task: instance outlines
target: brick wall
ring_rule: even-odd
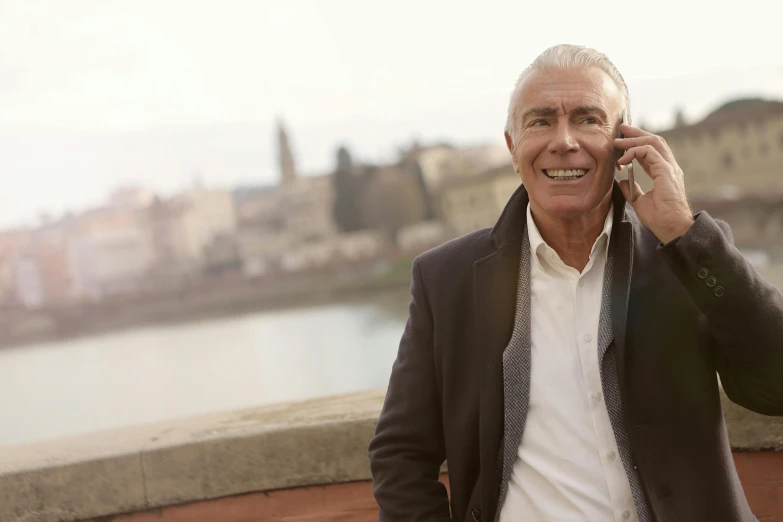
[[[178,506],[173,506],[142,513],[100,518],[85,522],[371,522],[378,522],[377,507],[373,499],[371,484],[366,481],[353,483],[256,493],[230,497]],[[752,509],[761,522],[783,522],[783,452],[750,452],[734,454],[736,466]]]
[[[771,451],[767,452],[746,452],[734,454],[734,461],[750,505],[754,513],[761,522],[783,522],[783,451],[776,452]]]

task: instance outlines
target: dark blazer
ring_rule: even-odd
[[[631,450],[655,518],[661,522],[742,522],[754,520],[735,470],[720,404],[718,376],[728,397],[741,406],[765,415],[783,415],[783,295],[757,273],[733,245],[730,229],[702,211],[687,234],[664,246],[640,221],[615,185],[613,194],[615,217],[611,240],[625,247],[614,249],[612,285],[612,318],[619,384]],[[497,466],[503,437],[503,387],[502,356],[513,330],[520,248],[528,196],[523,186],[513,195],[496,226],[456,239],[418,257],[413,264],[409,317],[393,368],[383,409],[369,450],[375,495],[383,522],[495,521],[500,477]],[[448,460],[451,500],[438,478],[443,461]]]

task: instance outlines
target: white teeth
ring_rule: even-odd
[[[560,169],[547,169],[545,172],[548,177],[555,178],[578,178],[584,176],[587,172],[587,170],[581,169],[559,170]]]

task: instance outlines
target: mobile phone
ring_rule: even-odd
[[[632,202],[636,200],[635,187],[635,182],[633,164],[633,160],[627,165],[627,173],[629,184],[629,189],[630,197]],[[626,124],[630,125],[630,116],[627,111],[624,111],[623,116],[622,122]],[[624,136],[620,130],[619,133],[619,137],[624,139]]]

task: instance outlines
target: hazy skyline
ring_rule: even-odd
[[[375,161],[392,158],[397,147],[416,137],[424,143],[442,139],[456,143],[501,142],[508,95],[519,72],[546,47],[563,41],[597,47],[614,61],[629,85],[634,120],[659,128],[670,124],[675,107],[682,107],[688,119],[697,119],[731,97],[754,96],[783,99],[783,65],[780,60],[779,8],[760,2],[743,2],[734,10],[721,10],[712,2],[662,2],[629,7],[629,2],[562,2],[530,6],[519,2],[486,2],[466,10],[446,1],[399,1],[392,4],[362,1],[114,1],[0,0],[0,168],[6,183],[0,195],[0,227],[31,222],[41,210],[55,213],[99,203],[114,186],[136,184],[166,193],[186,187],[198,171],[207,185],[268,184],[277,180],[273,122],[278,115],[286,120],[301,172],[325,172],[333,167],[335,147],[345,142],[359,160]]]

